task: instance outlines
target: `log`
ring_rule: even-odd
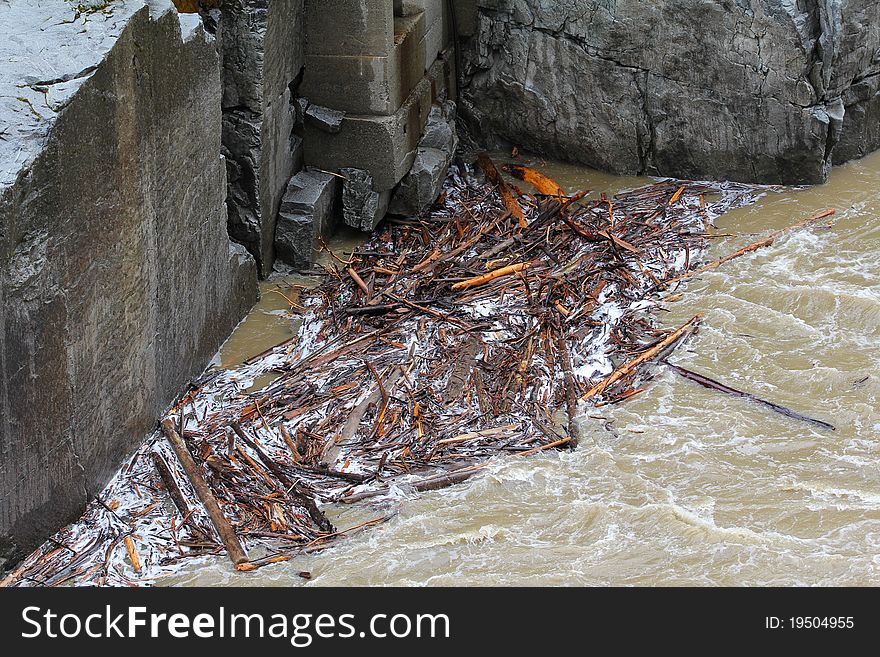
[[[570,439],[570,448],[575,449],[579,443],[579,429],[576,421],[577,413],[577,389],[568,347],[561,327],[557,325],[556,330],[557,350],[564,375],[566,408],[568,417],[568,434]]]
[[[669,200],[668,205],[671,206],[675,204],[679,199],[685,190],[685,186],[680,186]]]
[[[787,417],[809,423],[828,430],[835,431],[835,426],[829,423],[806,416],[781,405],[763,399],[755,395],[728,386],[705,376],[670,363],[664,360],[663,363],[682,377],[697,383],[702,386],[711,389],[733,396],[746,399]]]
[[[205,538],[201,529],[196,525],[191,516],[191,511],[188,502],[179,487],[168,465],[160,454],[156,452],[152,452],[152,456],[156,469],[165,488],[179,512],[182,519],[182,524],[188,524],[197,536],[201,538]]]
[[[184,441],[177,432],[171,419],[166,418],[161,424],[162,429],[213,524],[224,545],[231,560],[236,567],[249,561],[248,556],[231,525],[223,513],[217,501],[203,477],[190,452]]]
[[[592,388],[579,399],[584,401],[601,393],[614,383],[631,373],[642,364],[654,358],[682,337],[686,331],[701,319],[703,315],[701,313],[696,315],[683,325],[637,357],[616,370],[604,380]]]
[[[284,424],[279,424],[279,431],[294,460],[297,464],[301,463],[303,457],[302,456]]]
[[[137,553],[133,538],[129,535],[126,535],[123,540],[126,549],[133,567],[136,573],[141,574],[142,569],[138,553]]]
[[[528,226],[522,209],[487,153],[483,153],[478,156],[478,164],[485,174],[487,179],[495,186],[505,206],[518,221],[521,228],[527,228]]]
[[[420,480],[411,485],[412,490],[420,492],[442,489],[464,481],[486,467],[485,465],[479,465],[432,477]]]
[[[419,480],[408,485],[411,490],[419,492],[442,489],[466,480],[488,466],[484,464],[464,468],[454,471]],[[371,498],[380,496],[388,493],[390,489],[384,488],[376,490],[366,491],[337,499],[341,503],[350,504]]]
[[[370,293],[368,286],[352,267],[348,267],[347,272],[352,279],[363,292],[369,299]]]
[[[299,482],[293,481],[284,471],[282,467],[273,460],[252,440],[245,433],[237,421],[230,425],[238,437],[251,449],[255,452],[260,460],[272,473],[283,486],[281,492],[292,497],[305,508],[315,525],[324,531],[333,531],[333,526],[316,504],[313,498],[301,492],[298,487]],[[273,483],[267,475],[268,483]],[[247,458],[246,454],[240,452]]]
[[[517,178],[532,185],[536,189],[539,194],[556,197],[567,197],[565,190],[555,181],[545,174],[532,168],[519,165],[508,165],[503,168],[512,175]]]
[[[521,271],[526,270],[530,267],[530,263],[526,262],[523,262],[503,267],[473,278],[453,284],[452,289],[457,291],[467,289],[481,285],[501,277],[509,275]]]
[[[329,470],[332,463],[336,461],[342,446],[348,443],[357,434],[364,416],[371,405],[375,405],[388,394],[393,393],[397,383],[403,375],[403,370],[399,366],[388,379],[385,386],[380,385],[353,409],[341,431],[336,437],[328,440],[321,455],[321,460]]]
[[[516,453],[515,456],[525,457],[547,450],[565,445],[572,442],[574,439],[569,436],[542,446]]]

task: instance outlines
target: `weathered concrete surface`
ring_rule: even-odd
[[[620,173],[651,173],[682,177],[811,184],[825,180],[830,164],[880,147],[876,117],[880,111],[876,80],[880,72],[880,3],[872,0],[564,0],[479,0],[478,30],[467,43],[467,79],[460,108],[484,135],[491,135],[549,155]]]
[[[306,121],[304,128],[304,158],[307,165],[326,170],[337,171],[343,168],[355,168],[367,171],[373,180],[373,189],[378,192],[390,191],[410,169],[413,163],[420,138],[433,102],[448,95],[450,62],[442,58],[436,61],[397,112],[390,116],[359,115],[347,114],[337,134],[329,134]]]
[[[300,92],[314,103],[358,114],[390,115],[397,111],[412,90],[425,73],[426,63],[424,43],[425,35],[425,11],[414,15],[395,18],[394,25],[395,29],[391,52],[386,56],[309,54],[306,58],[304,76]]]
[[[388,209],[390,213],[401,215],[420,215],[427,211],[439,196],[451,162],[458,145],[456,130],[456,106],[451,100],[440,104],[435,104],[432,108],[411,169],[394,191]]]
[[[394,5],[388,0],[305,0],[306,44],[306,52],[310,55],[367,56],[385,57],[392,53],[394,39]]]
[[[77,516],[88,499],[100,489],[122,459],[154,425],[158,414],[206,364],[257,296],[253,258],[227,238],[225,208],[225,168],[220,155],[220,69],[216,47],[195,16],[179,19],[167,1],[113,2],[104,9],[80,14],[65,0],[18,0],[0,5],[0,122],[6,126],[0,144],[0,503],[0,549],[6,553],[30,549],[54,529]]]
[[[275,221],[281,197],[291,174],[301,166],[291,140],[295,121],[295,109],[292,103],[291,86],[300,74],[304,62],[303,0],[222,0],[218,35],[222,46],[223,67],[224,151],[227,157],[229,188],[229,234],[246,246],[256,259],[262,276],[270,275],[274,258]]]
[[[451,17],[448,10],[448,0],[407,0],[402,6],[401,15],[407,15],[416,12],[424,12],[425,31],[419,45],[420,50],[424,53],[425,60],[429,66],[444,48],[451,42]]]
[[[298,173],[291,180],[282,199],[276,229],[276,252],[278,259],[289,265],[303,267],[314,262],[314,254],[319,245],[319,238],[329,235],[338,222],[340,216],[341,190],[341,177],[317,171],[304,170]]]

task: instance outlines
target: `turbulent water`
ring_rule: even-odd
[[[702,330],[670,359],[733,386],[837,425],[834,433],[775,414],[752,403],[704,389],[659,366],[648,391],[619,406],[598,409],[582,420],[588,437],[577,450],[522,459],[497,459],[487,473],[454,488],[409,496],[390,521],[323,551],[247,574],[234,574],[225,558],[187,563],[182,571],[159,584],[293,585],[876,585],[880,584],[880,431],[878,352],[880,345],[880,154],[835,170],[827,186],[769,194],[757,204],[722,216],[717,229],[732,236],[717,240],[709,257],[722,255],[828,206],[839,209],[834,226],[792,234],[772,247],[737,260],[686,285],[680,300],[664,303],[660,319],[673,328],[697,312],[707,313]],[[285,298],[273,292],[224,349],[223,363],[236,362],[289,336]],[[615,190],[640,184],[640,180],[613,178],[574,167],[549,164],[543,170],[571,189]],[[390,511],[361,505],[328,513],[338,527],[350,527]],[[310,570],[308,583],[296,575]],[[283,294],[296,292],[281,284]]]

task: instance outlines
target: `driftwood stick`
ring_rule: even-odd
[[[566,437],[559,440],[534,448],[521,452],[517,452],[514,456],[524,457],[532,455],[536,453],[565,445],[571,443],[574,439],[571,437]]]
[[[300,453],[295,443],[284,424],[279,424],[279,431],[294,460],[297,464],[301,463],[303,457]]]
[[[420,492],[445,488],[464,481],[486,467],[485,465],[479,465],[432,477],[420,480],[411,485],[412,490]]]
[[[422,479],[407,485],[409,489],[419,492],[444,488],[464,481],[486,467],[486,463],[481,465],[472,466]],[[389,493],[389,488],[376,489],[378,490],[365,491],[337,499],[340,503],[350,504]]]
[[[301,470],[315,474],[329,477],[336,478],[358,484],[365,482],[372,479],[372,475],[368,475],[331,469],[326,467],[314,466],[308,466],[300,464],[294,466]]]
[[[776,231],[766,238],[753,243],[715,261],[660,283],[663,287],[667,287],[675,283],[692,278],[708,271],[713,270],[730,261],[748,253],[770,246],[781,237],[788,233],[815,223],[836,213],[835,209],[829,208],[789,227]]]
[[[492,160],[487,153],[483,153],[478,156],[478,164],[486,176],[487,180],[495,186],[505,206],[518,221],[521,228],[527,228],[528,224],[526,220],[522,209],[494,164]]]
[[[171,419],[165,419],[161,424],[164,433],[195,490],[227,550],[228,555],[236,567],[249,561],[248,556],[229,522],[224,515],[215,497],[203,477],[185,443],[177,432]]]
[[[452,290],[461,290],[482,285],[497,278],[515,273],[528,269],[531,263],[526,262],[522,262],[503,267],[479,276],[456,283],[452,285]]]
[[[835,426],[823,421],[806,416],[780,405],[763,399],[755,395],[725,385],[708,377],[670,363],[666,361],[661,361],[682,377],[695,382],[706,388],[715,390],[729,395],[746,399],[756,403],[785,416],[812,424],[835,432]]]
[[[603,392],[611,385],[631,373],[639,366],[655,357],[681,338],[689,328],[699,321],[703,315],[699,314],[671,333],[652,347],[616,370],[602,381],[591,389],[580,398],[582,402]]]
[[[569,446],[573,449],[579,445],[579,430],[576,419],[578,412],[577,403],[578,405],[576,382],[573,371],[569,350],[561,327],[557,324],[556,330],[557,350],[564,375],[566,408],[568,417],[568,434],[571,439]]]
[[[370,296],[370,292],[367,285],[352,267],[348,267],[347,272],[354,281],[358,286],[365,294],[368,298]]]
[[[164,458],[158,452],[152,452],[152,456],[156,469],[165,488],[178,510],[183,519],[181,524],[188,524],[195,533],[201,538],[205,538],[203,532],[195,523],[192,518],[190,508],[188,503]]]
[[[291,496],[306,509],[316,526],[325,531],[333,531],[333,526],[316,504],[313,498],[299,490],[299,482],[292,480],[280,465],[272,459],[244,432],[239,423],[236,421],[230,424],[234,432],[247,446],[255,452],[260,460],[286,489],[282,491]]]
[[[133,568],[136,573],[140,574],[142,570],[140,559],[133,539],[130,535],[126,535],[123,540],[126,549]]]

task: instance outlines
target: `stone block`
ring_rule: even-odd
[[[292,266],[306,266],[313,261],[319,238],[329,234],[337,223],[340,213],[340,195],[341,179],[336,176],[315,171],[301,171],[290,180],[281,204],[276,226],[275,241],[276,256],[280,260]]]
[[[280,205],[280,212],[290,213],[301,212],[311,214],[326,215],[331,207],[339,187],[341,179],[337,176],[318,171],[304,170],[292,177],[288,184]]]
[[[454,47],[450,46],[441,51],[433,63],[429,65],[426,75],[432,86],[432,102],[438,100],[450,100],[458,102],[458,86],[455,65]]]
[[[427,211],[440,194],[450,162],[450,155],[438,149],[419,147],[412,168],[394,191],[388,210],[391,214],[406,215],[419,215]]]
[[[292,137],[295,115],[291,102],[291,85],[298,77],[303,65],[303,0],[222,0],[218,33],[223,64],[224,145],[229,179],[228,208],[230,235],[245,245],[256,259],[262,276],[267,276],[272,269],[275,220],[281,195],[291,174],[301,164],[301,154],[294,151]]]
[[[412,165],[418,143],[435,95],[444,85],[426,76],[416,87],[398,111],[390,116],[374,116],[346,115],[338,134],[327,134],[306,123],[304,130],[306,164],[325,170],[337,170],[348,167],[366,170],[373,179],[373,186],[376,191],[390,190],[400,181]]]
[[[349,226],[367,232],[372,231],[385,215],[387,211],[391,195],[391,190],[379,192],[375,191],[372,178],[368,172],[360,169],[352,168],[344,168],[339,171],[344,177],[342,196],[343,220]]]
[[[304,39],[303,0],[223,0],[221,5],[222,13],[218,33],[223,61],[223,106],[227,108],[246,108],[261,114],[266,105],[275,101],[298,75],[304,65]]]
[[[226,110],[223,114],[223,137],[224,153],[227,157],[227,172],[229,188],[227,203],[230,235],[248,248],[257,261],[261,276],[268,276],[272,267],[275,220],[281,196],[292,172],[302,163],[302,150],[293,133],[295,118],[295,107],[291,102],[288,88],[276,102],[267,106],[261,115],[245,109]]]
[[[425,148],[432,148],[453,154],[457,146],[456,121],[456,105],[449,100],[432,106],[426,126],[422,137],[419,146]]]
[[[394,18],[393,3],[386,0],[305,0],[306,54],[312,55],[367,56],[390,56],[393,50],[394,38]]]
[[[425,17],[426,25],[432,25],[439,20],[443,18],[446,13],[446,8],[447,0],[404,0],[403,7],[401,15],[407,16],[415,14],[419,12],[425,12]]]
[[[405,4],[405,12],[424,12],[425,32],[419,47],[424,53],[426,64],[429,65],[435,60],[442,49],[451,42],[451,19],[447,7],[447,0],[408,0]]]
[[[425,28],[424,12],[412,16],[396,18],[393,52],[387,57],[363,56],[309,55],[306,60],[306,67],[300,93],[316,103],[351,113],[389,115],[397,111],[424,74],[426,62],[424,50]]]
[[[305,110],[304,115],[304,122],[326,133],[335,134],[339,132],[343,121],[345,117],[345,112],[327,107],[317,104],[310,103]]]
[[[428,66],[436,60],[443,49],[450,43],[451,39],[448,25],[441,19],[428,28],[419,48],[422,52]]]
[[[389,205],[389,212],[402,215],[421,215],[428,210],[440,194],[450,164],[458,144],[455,125],[456,113],[455,104],[449,101],[433,106],[412,167],[395,190]]]

